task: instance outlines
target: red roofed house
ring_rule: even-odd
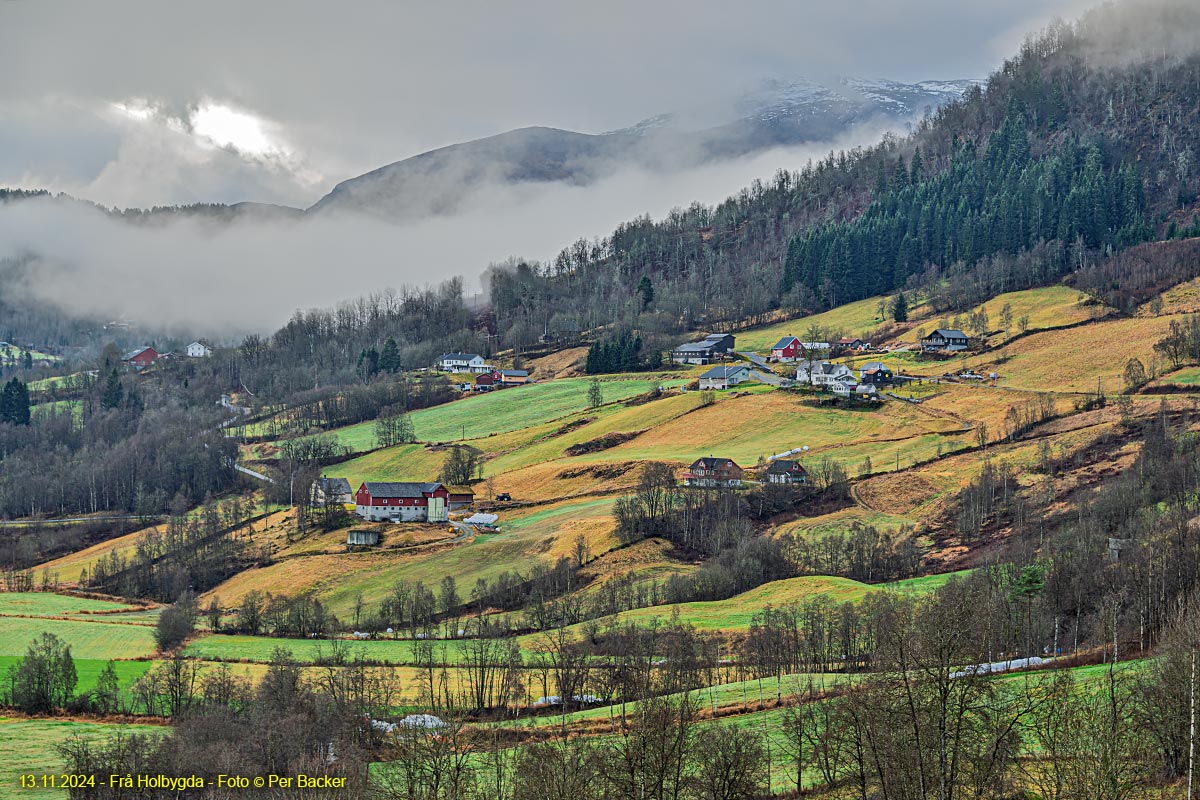
[[[160,356],[157,351],[150,347],[134,350],[124,356],[123,362],[138,369],[142,369],[150,366],[156,362]]]
[[[793,336],[785,336],[778,341],[772,348],[771,353],[772,357],[781,361],[794,361],[798,358],[806,357],[807,353],[799,339]]]
[[[414,483],[364,482],[356,494],[356,514],[370,521],[393,521],[444,522],[448,520],[449,490],[441,483]]]

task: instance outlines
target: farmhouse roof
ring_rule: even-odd
[[[155,352],[152,347],[141,347],[127,353],[123,358],[124,361],[128,361],[148,351]]]
[[[332,478],[322,477],[316,481],[319,488],[326,493],[345,494],[350,494],[352,490],[347,478]]]
[[[439,483],[391,482],[365,482],[364,484],[372,498],[420,498],[432,493],[443,486]]]
[[[699,377],[703,379],[722,379],[727,380],[741,371],[746,371],[747,367],[743,365],[718,365],[710,369]]]
[[[448,353],[441,356],[439,360],[443,361],[452,360],[458,360],[469,361],[482,357],[477,354],[459,353]]]
[[[702,352],[711,350],[715,348],[716,343],[707,339],[700,342],[689,342],[678,345],[675,349],[677,351],[691,351]]]
[[[790,346],[794,342],[800,341],[794,336],[785,336],[778,341],[771,349],[773,350],[778,349],[784,349]]]
[[[886,365],[881,362],[875,361],[871,362],[867,362],[863,365],[863,369],[868,372],[871,372],[877,370],[887,370]]]
[[[837,344],[851,344],[862,341],[861,339],[856,337],[852,338],[843,337],[837,340]]]
[[[737,467],[738,465],[731,459],[714,457],[710,456],[698,458],[691,466],[694,468],[698,465],[708,469],[716,469],[727,465]]]
[[[949,339],[954,338],[959,338],[964,339],[968,338],[966,334],[959,330],[955,329],[936,329],[928,338],[932,338],[936,335],[939,335],[943,338]]]
[[[776,459],[769,464],[767,471],[770,474],[785,474],[793,472],[806,472],[805,468],[797,461],[786,459]]]
[[[527,370],[500,370],[501,375],[508,377],[528,377],[529,373]]]

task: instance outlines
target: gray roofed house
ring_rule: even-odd
[[[347,478],[331,478],[323,476],[312,484],[312,505],[323,507],[328,503],[350,503],[354,500],[352,488]]]
[[[733,352],[735,339],[732,334],[708,334],[705,339],[699,342],[684,343],[674,348],[671,353],[671,360],[676,363],[698,364],[702,365],[711,363],[720,357]]]
[[[435,365],[441,370],[454,373],[463,372],[483,373],[491,371],[491,367],[485,363],[484,359],[481,355],[472,353],[447,353],[438,358]]]
[[[766,478],[769,483],[781,484],[807,483],[807,474],[805,469],[798,461],[786,459],[776,459],[771,462],[766,471]]]
[[[960,351],[968,349],[969,343],[969,337],[961,331],[956,329],[937,329],[920,341],[922,348],[927,351]]]
[[[827,386],[837,383],[851,383],[855,382],[853,371],[846,365],[832,363],[828,361],[809,361],[800,363],[797,370],[796,381],[803,383],[808,383],[815,386]]]
[[[750,371],[745,365],[737,364],[733,365],[720,365],[712,368],[699,377],[699,389],[704,390],[722,390],[746,381],[750,379]]]

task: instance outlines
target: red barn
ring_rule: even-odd
[[[123,362],[132,366],[138,369],[142,369],[150,366],[160,358],[160,354],[151,347],[144,348],[132,351],[123,358]]]
[[[807,356],[805,349],[798,338],[793,336],[785,336],[771,348],[771,356],[775,359],[782,361],[794,361],[800,358],[806,358]]]
[[[397,522],[401,521],[444,522],[448,520],[449,490],[440,483],[363,482],[356,494],[356,513],[367,520]]]

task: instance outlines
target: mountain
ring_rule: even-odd
[[[963,95],[976,81],[965,80],[908,84],[891,81],[841,78],[828,82],[770,80],[735,98],[713,101],[701,107],[658,115],[629,127],[600,134],[587,134],[546,127],[524,128],[423,153],[342,182],[308,210],[317,213],[333,210],[362,211],[394,219],[452,213],[465,195],[483,185],[557,181],[582,186],[628,165],[663,172],[684,169],[714,160],[739,157],[770,148],[836,139],[862,124],[898,127]]]

